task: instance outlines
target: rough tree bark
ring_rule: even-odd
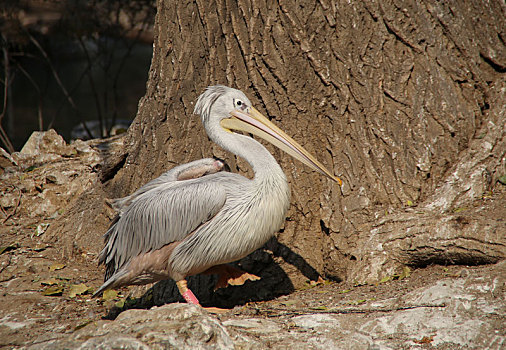
[[[278,284],[283,271],[288,277],[283,288],[297,287],[318,274],[338,280],[376,281],[399,270],[404,265],[421,266],[432,263],[463,264],[492,263],[504,258],[506,229],[505,190],[496,180],[506,172],[505,72],[506,68],[506,10],[501,2],[383,1],[379,2],[313,1],[168,1],[158,0],[153,58],[145,97],[140,101],[138,114],[127,136],[120,170],[104,177],[104,185],[80,200],[68,215],[72,217],[54,229],[67,232],[73,245],[89,251],[98,249],[97,238],[105,230],[106,216],[102,201],[104,196],[116,197],[125,195],[176,164],[207,156],[223,157],[234,171],[251,175],[246,163],[226,153],[207,139],[198,117],[192,114],[195,100],[206,86],[219,83],[239,88],[246,93],[257,107],[343,179],[344,185],[340,188],[268,145],[288,176],[292,190],[292,203],[283,229],[265,249],[242,262],[249,268]]]

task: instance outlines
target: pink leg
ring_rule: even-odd
[[[187,286],[187,281],[183,279],[184,280],[177,281],[176,283],[181,294],[186,301],[188,303],[196,305],[201,306],[198,300],[193,293]],[[209,312],[214,313],[222,313],[227,312],[230,310],[213,307],[212,307],[203,308]]]
[[[186,301],[188,303],[197,305],[201,306],[198,300],[193,293],[187,286],[187,281],[183,279],[184,280],[177,281],[176,283],[180,293]]]

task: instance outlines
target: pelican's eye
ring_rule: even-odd
[[[246,108],[246,104],[242,101],[238,99],[235,99],[234,102],[235,107],[238,109],[244,110]]]

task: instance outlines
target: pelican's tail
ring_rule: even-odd
[[[92,296],[92,297],[96,297],[97,296],[104,291],[108,289],[110,289],[119,285],[119,281],[127,272],[126,270],[122,269],[113,275],[108,279],[103,284]]]

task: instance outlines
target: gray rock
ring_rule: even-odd
[[[105,350],[119,349],[134,350],[150,350],[150,347],[138,340],[133,337],[124,337],[118,336],[111,338],[92,338],[86,341],[80,345],[77,349],[88,350],[100,349]],[[73,346],[72,343],[67,345]]]
[[[15,207],[19,197],[17,193],[2,193],[2,195],[0,198],[0,206],[3,208],[10,208]]]
[[[376,317],[362,324],[356,316],[342,317],[348,319],[348,322],[343,322],[344,326],[355,325],[358,333],[370,336],[380,348],[397,348],[403,344],[413,349],[422,348],[423,338],[433,346],[446,346],[452,348],[468,347],[474,349],[500,349],[504,342],[504,330],[497,318],[500,314],[495,311],[501,303],[495,303],[480,297],[476,292],[480,293],[480,289],[488,289],[491,281],[482,284],[477,280],[472,281],[461,279],[445,279],[431,286],[424,287],[407,294],[403,299],[404,304],[421,306],[407,310],[400,310]],[[434,305],[444,303],[446,307],[423,307],[423,305]],[[490,314],[495,312],[495,316]]]
[[[51,153],[60,155],[65,156],[69,156],[74,153],[73,148],[66,144],[66,143],[62,136],[58,135],[55,130],[51,129],[51,130],[43,132],[33,132],[32,134],[19,153],[23,155],[33,156],[37,156],[43,153]]]
[[[77,150],[78,154],[86,154],[95,152],[91,146],[86,142],[79,139],[71,141],[71,145]]]
[[[67,183],[69,181],[66,176],[62,173],[58,172],[53,172],[51,173],[46,175],[46,183],[50,183],[58,185],[62,185]]]
[[[337,316],[326,314],[316,314],[312,315],[305,315],[293,317],[291,320],[297,326],[302,328],[313,329],[317,329],[315,330],[322,329],[322,330],[329,329],[337,329],[341,328],[341,325],[337,317]]]
[[[29,349],[61,349],[65,348],[76,349],[168,349],[234,349],[233,343],[226,329],[213,317],[197,306],[185,304],[172,304],[159,307],[154,307],[149,310],[128,310],[120,314],[115,321],[101,321],[91,324],[76,332],[66,339],[51,340],[31,346]]]
[[[0,147],[0,174],[3,173],[4,169],[8,168],[9,167],[15,166],[18,164],[17,163],[7,151]]]
[[[290,317],[286,322],[290,327],[279,332],[271,332],[266,328],[261,339],[265,348],[282,349],[289,348],[382,350],[407,348],[412,349],[422,349],[431,346],[446,349],[466,348],[473,349],[502,349],[506,340],[504,309],[504,277],[491,275],[487,277],[481,276],[475,272],[469,272],[456,277],[451,277],[440,280],[397,297],[380,300],[355,308],[364,311],[360,313],[317,313]],[[243,338],[248,335],[248,330],[235,326],[237,321],[225,321],[224,324],[230,331],[232,327],[234,332],[241,332]],[[255,329],[256,334],[262,334],[262,327],[258,326]],[[498,265],[498,271],[504,271],[504,263]]]
[[[253,318],[248,319],[239,319],[224,321],[223,324],[226,327],[233,327],[240,330],[243,330],[248,333],[257,334],[276,333],[281,331],[281,327],[275,322],[270,320],[265,319]]]
[[[504,278],[499,273],[504,264],[498,264],[498,275],[491,274],[484,277],[474,271],[438,280],[400,296],[376,300],[372,303],[351,307],[345,303],[339,309],[355,309],[361,312],[349,313],[333,312],[330,306],[328,312],[311,313],[300,315],[281,314],[270,318],[263,316],[251,316],[243,318],[229,314],[220,322],[216,317],[197,307],[185,304],[172,304],[145,310],[129,310],[121,313],[115,321],[101,321],[87,326],[64,339],[47,341],[34,345],[30,349],[76,348],[81,349],[112,349],[116,348],[133,349],[163,349],[167,348],[186,349],[354,349],[362,350],[423,349],[428,346],[445,349],[455,349],[459,348],[500,350],[504,345],[506,337],[504,326]]]
[[[412,348],[423,348],[418,342],[424,337],[429,337],[433,346],[446,346],[494,349],[500,349],[505,340],[504,328],[497,317],[504,319],[504,303],[499,302],[504,296],[497,295],[497,302],[491,302],[490,295],[497,293],[504,293],[499,290],[505,282],[501,283],[497,277],[493,279],[486,279],[481,277],[455,279],[449,278],[437,281],[434,285],[420,288],[409,293],[401,299],[406,305],[433,305],[445,303],[445,307],[420,307],[408,310],[401,310],[370,320],[362,325],[357,329],[362,333],[368,334],[377,339],[382,339],[380,343],[387,346],[396,344],[392,339],[400,337],[404,338],[404,342]],[[503,309],[501,313],[498,309]]]

